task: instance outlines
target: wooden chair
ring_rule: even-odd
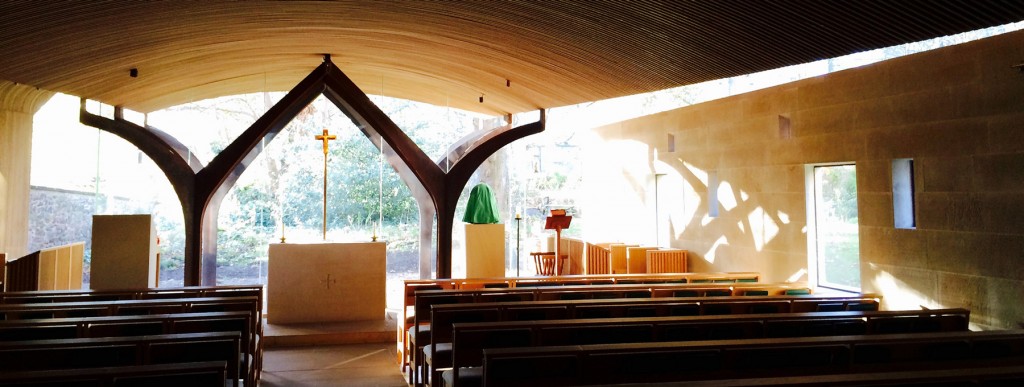
[[[568,254],[562,254],[560,259],[556,265],[555,253],[551,252],[531,252],[530,254],[534,259],[535,266],[537,275],[542,276],[553,276],[557,274],[561,271],[558,266],[568,259]]]

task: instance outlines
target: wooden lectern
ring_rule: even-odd
[[[569,227],[573,216],[567,216],[565,209],[557,209],[555,210],[551,210],[551,216],[546,218],[545,229],[551,230],[555,230],[556,234],[555,247],[555,276],[561,275],[561,238],[560,240],[561,231]]]

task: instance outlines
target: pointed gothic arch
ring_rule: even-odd
[[[458,198],[472,174],[489,156],[515,140],[544,131],[545,115],[542,109],[539,121],[514,128],[508,125],[494,129],[482,135],[471,135],[459,142],[442,160],[434,162],[331,61],[329,55],[325,55],[324,61],[205,166],[187,157],[188,149],[173,137],[154,127],[143,127],[123,119],[120,108],[116,108],[114,120],[86,112],[84,100],[80,112],[80,122],[119,136],[136,146],[155,162],[169,180],[181,203],[185,225],[185,285],[213,285],[216,281],[216,228],[218,212],[223,199],[245,170],[282,129],[321,93],[342,111],[377,148],[381,147],[389,162],[409,188],[420,208],[421,223],[421,257],[425,247],[429,252],[432,217],[436,215],[438,224],[436,266],[438,279],[451,277],[452,230]],[[451,166],[447,173],[441,166]]]

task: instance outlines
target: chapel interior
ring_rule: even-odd
[[[183,285],[214,289],[217,284],[217,211],[227,191],[270,140],[315,99],[322,96],[354,123],[407,185],[419,206],[421,246],[417,280],[442,282],[475,277],[453,261],[452,229],[465,227],[456,205],[479,165],[508,145],[543,131],[552,109],[686,86],[1000,26],[1024,21],[1024,1],[810,1],[748,2],[596,1],[520,2],[432,1],[146,2],[115,0],[103,2],[1,2],[0,16],[0,256],[8,262],[29,255],[29,210],[34,114],[59,92],[82,99],[81,122],[124,138],[159,165],[180,200],[185,221]],[[665,250],[685,250],[684,273],[755,273],[758,284],[804,289],[816,296],[872,295],[879,311],[968,309],[970,331],[1009,331],[1024,328],[1024,91],[1024,31],[1013,31],[983,38],[618,121],[574,129],[588,143],[579,156],[582,185],[576,203],[586,222],[581,241],[650,244]],[[300,300],[320,302],[319,289],[379,289],[380,298],[354,298],[332,307],[352,311],[360,303],[383,305],[383,269],[371,266],[381,276],[351,281],[325,277],[300,290],[297,279],[287,301],[269,300],[261,284],[256,310],[260,344],[234,338],[251,365],[213,379],[265,385],[445,385],[431,351],[414,332],[422,311],[406,316],[412,300],[377,325],[345,325],[347,344],[336,348],[297,328],[293,342],[265,336],[294,331],[264,324],[274,309],[311,312]],[[218,156],[205,164],[191,161],[187,147],[165,133],[124,119],[124,111],[147,113],[205,99],[268,91],[287,93]],[[858,288],[831,287],[818,274],[815,195],[820,169],[854,165]],[[460,109],[494,118],[493,130],[449,150],[447,169],[428,157],[376,106],[371,94]],[[588,276],[590,268],[583,258],[560,266],[561,243],[548,254],[558,268],[534,277]],[[114,229],[108,250],[126,250],[119,238],[146,226]],[[86,112],[86,100],[115,108],[112,118]],[[288,374],[284,363],[305,363],[318,370]],[[509,250],[517,243],[508,239],[510,220],[496,238]],[[506,287],[516,288],[507,263],[499,269]],[[317,263],[301,276],[326,274],[328,263]],[[0,353],[30,348],[7,346],[0,320]],[[543,379],[549,385],[574,385],[584,379]],[[1024,369],[1011,369],[1004,378],[1024,381]],[[523,250],[524,267],[543,266]],[[1008,364],[1021,368],[1024,352]],[[346,369],[366,357],[371,365]],[[324,224],[328,214],[324,173]]]

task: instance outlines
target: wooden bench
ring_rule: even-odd
[[[198,362],[116,367],[93,368],[65,370],[33,371],[10,372],[0,375],[0,385],[11,386],[50,386],[65,385],[105,387],[110,386],[120,387],[137,386],[224,386],[226,363],[222,361],[216,362]]]
[[[563,320],[585,318],[609,318],[669,316],[691,316],[711,314],[732,314],[814,312],[818,310],[813,305],[870,305],[874,308],[861,307],[857,309],[878,310],[878,297],[868,295],[845,297],[782,296],[699,298],[602,299],[476,303],[461,303],[435,304],[431,306],[430,333],[413,354],[413,368],[419,371],[421,380],[434,366],[436,358],[442,366],[449,364],[450,355],[445,343],[450,341],[453,323],[477,321],[538,320]],[[439,355],[438,348],[442,348]]]
[[[252,366],[248,373],[258,381],[262,367],[263,342],[262,337],[262,323],[258,306],[261,300],[254,296],[241,296],[237,297],[200,297],[194,298],[97,301],[67,302],[20,304],[0,304],[0,316],[6,320],[91,317],[189,313],[241,311],[249,314],[251,324],[244,342],[248,343],[243,352],[250,356]]]
[[[969,368],[937,369],[905,371],[835,374],[819,375],[712,380],[704,381],[691,381],[684,383],[688,387],[774,387],[785,386],[789,387],[810,386],[919,386],[1017,386],[1024,385],[1024,365]],[[653,383],[619,384],[618,387],[643,386],[647,387],[668,386],[679,386],[680,382],[667,382],[665,383]]]
[[[241,333],[242,362],[247,380],[258,380],[257,374],[261,370],[256,366],[260,363],[255,349],[260,347],[253,341],[261,339],[252,332],[252,314],[246,311],[218,312],[97,317],[18,320],[0,320],[0,341],[37,340],[76,338],[132,336],[183,333],[228,332],[235,331]]]
[[[915,321],[918,332],[966,331],[970,312],[964,309],[945,309],[926,311],[854,311],[842,312],[754,314],[746,315],[596,319],[582,319],[535,321],[512,321],[453,324],[450,347],[452,370],[444,376],[445,384],[465,385],[462,381],[471,381],[468,385],[477,385],[480,381],[480,370],[467,367],[479,367],[482,350],[487,348],[675,341],[720,340],[866,334],[881,334],[889,332],[884,328],[886,320],[897,319]],[[459,378],[468,369],[470,373],[468,378]]]
[[[497,308],[502,320],[531,320],[554,319],[676,316],[710,314],[727,314],[716,309],[720,305],[738,305],[728,308],[729,314],[766,313],[793,313],[856,310],[878,310],[878,300],[877,295],[866,294],[845,296],[769,296],[747,297],[739,296],[717,297],[665,297],[661,298],[577,299],[537,301],[514,301],[432,304],[431,313],[436,314],[460,309]],[[835,309],[833,305],[843,305],[844,308]]]
[[[201,333],[115,337],[67,339],[57,340],[35,340],[0,342],[0,371],[8,372],[19,371],[36,371],[83,368],[112,367],[172,363],[184,363],[200,361],[222,361],[229,365],[226,370],[227,378],[235,386],[239,385],[239,379],[245,377],[241,369],[239,356],[241,339],[239,332],[217,332],[213,333]]]
[[[413,332],[409,329],[418,324],[415,317],[415,295],[417,291],[430,290],[499,289],[510,289],[520,287],[580,285],[595,285],[657,283],[686,283],[696,281],[704,283],[757,283],[761,279],[758,272],[736,272],[734,273],[679,273],[657,274],[619,274],[549,277],[544,278],[532,277],[510,277],[463,279],[432,279],[404,280],[403,285],[403,304],[397,326],[396,339],[397,359],[403,370],[408,366],[411,356],[407,337]],[[425,323],[427,319],[420,317],[424,321],[420,324]]]
[[[690,284],[684,283],[663,283],[645,284],[641,283],[590,285],[543,286],[536,287],[456,289],[420,290],[415,293],[415,310],[412,323],[404,336],[403,352],[409,357],[409,364],[416,366],[423,364],[415,360],[424,343],[429,340],[429,311],[430,306],[438,304],[469,303],[484,301],[519,301],[565,299],[608,298],[645,298],[673,296],[683,292],[706,295],[714,293],[726,296],[743,293],[754,290],[768,294],[781,295],[795,291],[801,294],[811,293],[806,286],[790,284],[730,283],[717,283]],[[415,372],[410,372],[409,384],[416,384]]]
[[[37,371],[17,371],[0,374],[0,385],[9,386],[51,386],[68,385],[89,387],[176,386],[222,387],[226,378],[226,361],[212,361],[210,362],[200,362],[157,364],[134,366],[109,367]]]
[[[235,297],[258,297],[258,310],[262,312],[263,308],[264,285],[235,285],[233,286],[206,286],[163,288],[128,289],[104,290],[64,290],[40,291],[0,292],[0,304],[50,303],[61,302],[132,300],[163,298]]]
[[[496,348],[483,350],[483,383],[489,387],[520,385],[587,385],[633,383],[677,382],[699,380],[732,379],[738,377],[770,377],[852,373],[869,373],[940,368],[1004,366],[1020,365],[1024,358],[1024,331],[955,332],[807,337],[779,339],[722,340],[708,341],[611,344],[517,348]]]

